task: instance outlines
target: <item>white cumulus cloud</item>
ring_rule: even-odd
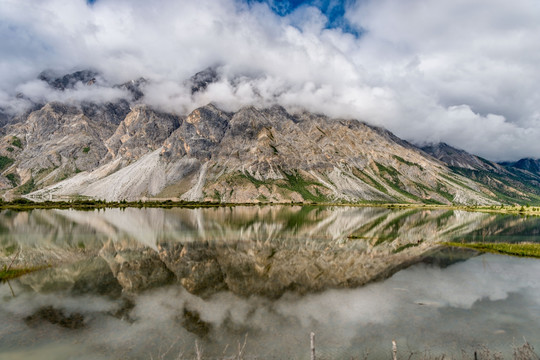
[[[98,102],[123,95],[111,88],[100,95],[73,92],[59,96],[46,91],[35,79],[42,70],[51,69],[61,74],[88,68],[98,70],[111,85],[140,77],[150,80],[145,89],[145,102],[166,110],[184,113],[211,101],[230,110],[247,105],[265,106],[277,103],[291,109],[304,108],[332,116],[355,118],[388,128],[399,136],[417,143],[443,141],[493,160],[510,160],[527,156],[540,158],[540,147],[537,141],[540,131],[540,71],[537,65],[540,59],[540,7],[535,0],[504,1],[500,0],[456,1],[428,0],[366,0],[350,2],[344,16],[359,34],[351,34],[339,28],[327,28],[328,20],[319,9],[305,5],[285,16],[278,16],[264,3],[246,3],[239,0],[157,1],[98,0],[90,6],[84,0],[0,0],[0,106],[13,109],[18,92],[32,99],[61,100],[67,97],[75,101],[90,96]],[[184,80],[208,66],[217,67],[221,80],[193,97]]]

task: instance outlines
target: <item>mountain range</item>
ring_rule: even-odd
[[[211,104],[196,109],[187,115],[164,112],[144,104],[145,78],[113,86],[128,93],[128,98],[102,103],[87,101],[33,103],[30,109],[14,114],[0,108],[1,141],[0,146],[0,186],[4,199],[23,196],[35,199],[90,198],[110,200],[169,199],[196,201],[218,201],[234,203],[255,202],[399,202],[484,205],[540,203],[540,160],[525,159],[512,163],[495,163],[442,143],[419,147],[397,137],[387,130],[353,119],[335,119],[305,111],[291,113],[279,105],[267,108],[245,107],[231,113]],[[99,73],[87,70],[59,76],[44,71],[38,78],[47,83],[51,92],[61,92],[81,86],[93,86],[101,81]],[[202,91],[219,76],[213,69],[207,69],[189,79],[191,93]]]

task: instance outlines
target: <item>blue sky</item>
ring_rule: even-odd
[[[277,14],[283,16],[289,14],[297,8],[304,5],[314,6],[320,9],[329,19],[330,23],[340,22],[344,14],[346,5],[352,1],[350,0],[285,0],[242,0],[248,3],[252,3],[256,2],[268,4],[271,9]],[[87,0],[88,4],[93,4],[99,0]]]
[[[265,3],[277,14],[281,16],[288,15],[298,8],[304,6],[310,6],[318,8],[328,19],[327,27],[330,28],[337,27],[342,28],[348,31],[353,31],[348,21],[344,18],[346,7],[351,4],[353,0],[281,0],[283,1],[275,0],[245,0],[249,3],[259,2],[260,3]]]
[[[358,35],[359,33],[358,29],[351,25],[344,16],[345,15],[346,7],[351,5],[355,0],[240,0],[249,4],[258,3],[266,3],[274,13],[280,16],[287,16],[299,8],[305,6],[317,7],[328,19],[326,26],[328,28],[339,28],[346,32]],[[93,4],[100,0],[87,0],[88,4]]]

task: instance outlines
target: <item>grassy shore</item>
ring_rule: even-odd
[[[80,199],[56,201],[32,201],[25,198],[19,198],[8,202],[0,200],[0,209],[24,210],[41,209],[70,209],[89,210],[105,208],[173,208],[175,207],[186,208],[219,207],[250,206],[302,206],[306,205],[315,206],[339,206],[362,207],[382,207],[392,209],[414,209],[437,210],[457,210],[473,212],[477,212],[531,216],[540,216],[540,206],[526,206],[508,205],[490,206],[468,205],[450,205],[415,203],[391,203],[369,202],[348,203],[346,202],[288,202],[276,203],[256,202],[234,203],[207,201],[190,201],[163,199],[155,199],[143,201],[110,201],[87,199]]]
[[[482,252],[486,252],[509,255],[523,257],[527,257],[540,258],[540,243],[515,243],[517,244],[509,243],[469,243],[449,242],[444,244],[448,246],[457,247],[469,248],[477,250]]]
[[[257,205],[253,203],[232,203],[210,202],[201,202],[179,201],[166,200],[160,201],[155,200],[149,201],[114,201],[110,202],[101,200],[81,200],[59,201],[50,201],[36,202],[22,198],[7,202],[1,200],[0,209],[8,209],[21,211],[37,209],[66,209],[89,210],[109,208],[171,208],[176,207],[191,208],[214,207],[225,207],[245,205]]]

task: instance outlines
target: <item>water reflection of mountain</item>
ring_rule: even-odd
[[[98,211],[50,210],[35,210],[31,212],[21,212],[5,211],[0,214],[0,237],[3,247],[16,244],[29,247],[52,246],[65,247],[91,247],[108,240],[131,240],[155,249],[158,243],[169,241],[236,241],[240,240],[261,241],[291,241],[306,240],[344,241],[349,235],[365,241],[367,247],[391,243],[395,246],[425,237],[447,238],[451,235],[470,232],[488,216],[484,214],[468,213],[459,211],[393,210],[378,208],[269,206],[265,207],[245,207],[198,209],[111,209]]]
[[[6,211],[0,215],[1,237],[4,264],[17,249],[21,249],[16,263],[34,265],[70,263],[97,256],[104,260],[99,262],[109,270],[123,290],[134,292],[176,281],[193,294],[207,295],[226,289],[243,296],[254,294],[270,297],[278,297],[288,291],[303,293],[332,288],[356,287],[377,279],[385,278],[405,266],[418,261],[441,242],[471,233],[492,222],[492,216],[484,214],[441,210],[392,210],[383,208],[271,206],[198,209],[112,209],[104,211],[40,210],[19,213]],[[63,283],[69,284],[69,272],[55,268],[27,277],[39,279],[38,283],[49,283],[41,277],[62,273]],[[85,273],[82,262],[74,272],[75,278]],[[94,273],[101,273],[94,268],[97,262],[91,262]]]
[[[0,249],[3,265],[18,253],[18,265],[52,263],[56,266],[18,278],[0,288],[4,303],[1,313],[6,320],[0,332],[5,344],[11,344],[18,333],[32,334],[17,340],[22,350],[32,345],[37,333],[44,334],[58,322],[84,317],[85,330],[101,336],[101,343],[118,336],[111,348],[121,348],[118,358],[147,358],[146,348],[167,348],[181,337],[192,343],[198,338],[210,354],[221,354],[226,344],[233,344],[249,332],[253,353],[273,354],[276,350],[262,340],[273,337],[293,339],[286,345],[279,344],[283,354],[304,353],[296,349],[314,327],[318,337],[339,344],[334,350],[347,348],[346,344],[370,344],[393,338],[394,328],[380,336],[384,317],[404,318],[399,334],[407,334],[413,320],[419,328],[439,317],[450,298],[457,297],[457,303],[468,309],[478,300],[497,294],[494,299],[505,298],[499,291],[500,274],[505,275],[505,286],[516,286],[503,258],[500,268],[475,258],[459,265],[476,264],[471,270],[459,272],[460,266],[449,267],[443,279],[444,271],[430,266],[412,267],[386,281],[353,290],[334,291],[329,289],[359,287],[366,283],[388,278],[402,268],[421,261],[443,267],[474,256],[468,250],[439,248],[438,242],[465,238],[482,230],[493,236],[528,228],[527,219],[457,211],[395,210],[380,208],[323,207],[279,207],[275,206],[208,209],[135,209],[82,212],[65,210],[0,213]],[[433,325],[433,329],[445,328],[456,314],[452,313]],[[36,319],[35,330],[20,322],[27,318]],[[72,349],[80,349],[79,333],[73,330],[69,335],[78,339]],[[415,335],[414,341],[424,341],[428,330]],[[460,291],[469,278],[477,278],[476,282]],[[360,314],[348,324],[352,309]],[[360,352],[349,348],[346,359]],[[130,337],[138,340],[128,344],[121,342]],[[346,358],[337,352],[328,358]],[[85,351],[104,351],[100,346]],[[182,351],[185,344],[178,344],[175,350]],[[404,281],[404,272],[413,278]],[[438,336],[425,343],[432,345]],[[43,317],[45,310],[54,315]]]
[[[511,243],[526,242],[538,242],[540,239],[540,217],[530,217],[510,215],[491,215],[484,221],[484,225],[468,233],[458,236],[455,240],[469,242],[507,242]]]

